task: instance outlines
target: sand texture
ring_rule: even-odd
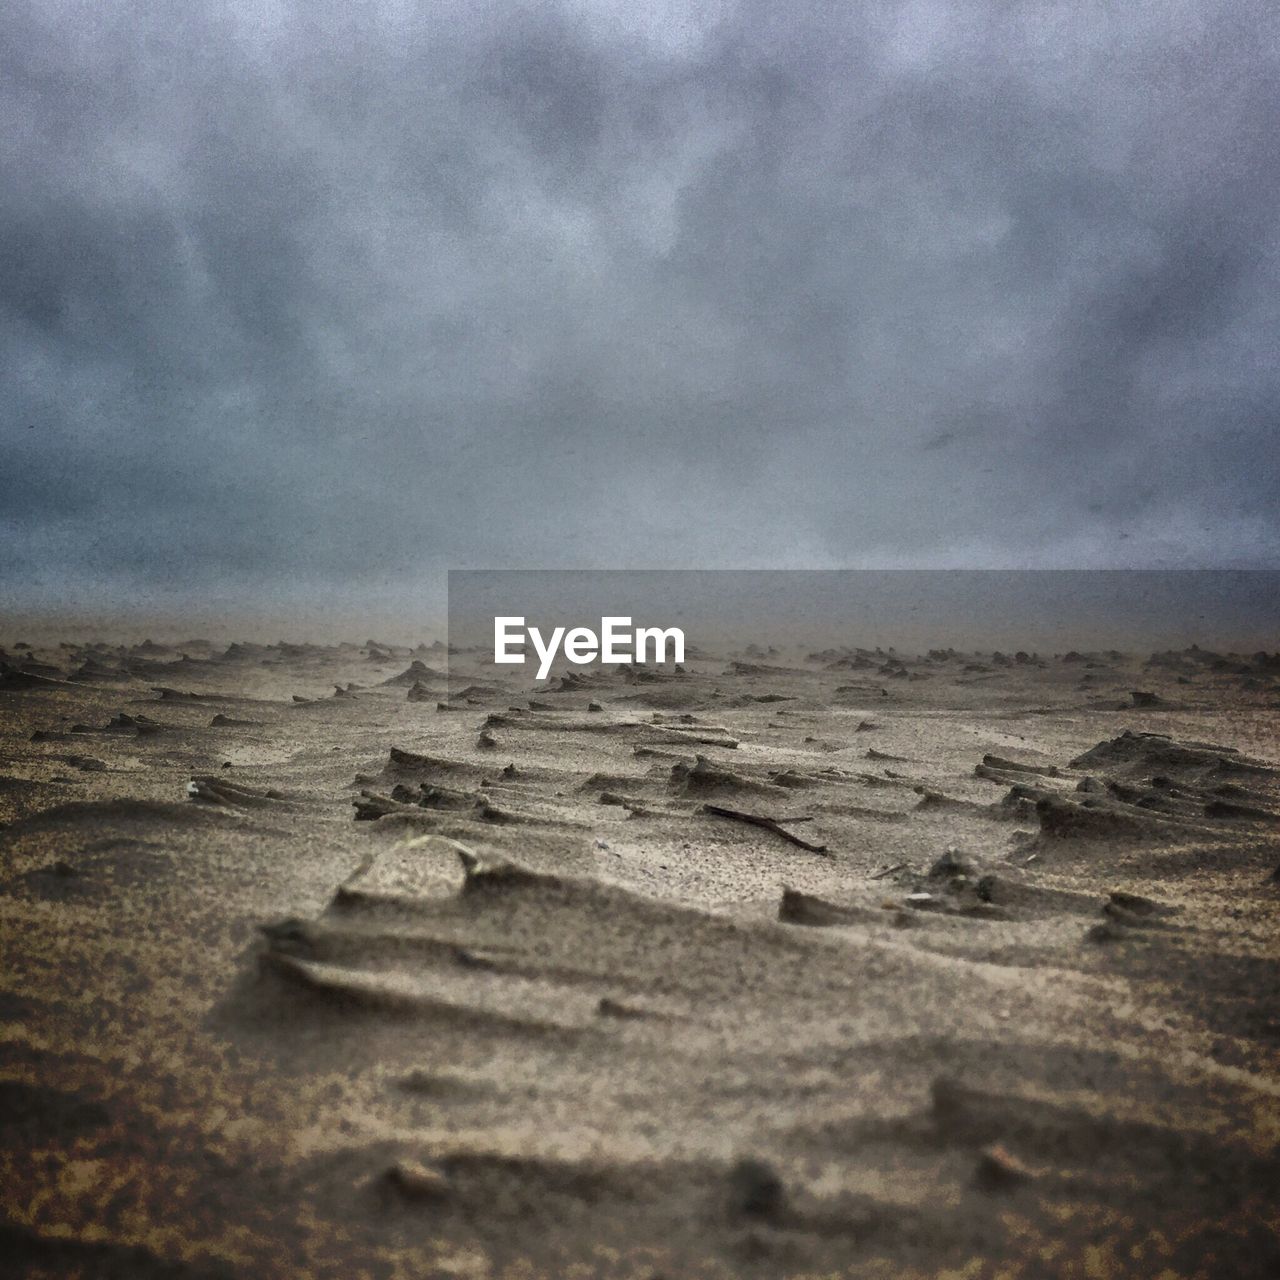
[[[0,679],[0,1251],[15,1275],[428,1277],[1273,1277],[1280,1274],[1280,662],[1191,650],[1174,654],[728,653],[673,668],[560,675],[531,692],[471,655],[373,645],[213,645],[7,647]]]

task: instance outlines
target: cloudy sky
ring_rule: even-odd
[[[0,9],[0,520],[4,590],[20,603],[334,598],[352,605],[416,588],[450,566],[1280,565],[1279,17],[1271,1],[801,3],[568,0],[521,6],[461,0],[7,1]]]

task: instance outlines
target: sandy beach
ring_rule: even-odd
[[[33,649],[9,642],[0,679],[0,1250],[22,1276],[736,1277],[827,1276],[1275,1276],[1280,1197],[1280,755],[1276,658],[1207,652],[1019,654],[864,651],[702,655],[684,665],[556,675],[531,695],[477,655],[379,645],[62,644]]]

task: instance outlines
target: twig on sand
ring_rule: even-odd
[[[808,821],[810,818],[792,818],[776,819],[766,816],[752,814],[711,804],[703,804],[702,810],[713,815],[740,821],[769,830],[791,843],[808,851],[820,854],[827,854],[827,846],[811,843],[788,831],[780,823],[784,821]]]
[[[884,878],[906,868],[907,863],[899,863],[888,867],[870,876],[869,880],[879,880]]]

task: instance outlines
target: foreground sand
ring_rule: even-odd
[[[918,661],[851,652],[692,662],[688,673],[617,671],[519,694],[457,655],[446,687],[444,653],[357,647],[191,645],[8,650],[0,692],[0,1253],[19,1274],[154,1276],[1264,1276],[1280,1275],[1280,838],[1280,681],[1274,660],[1102,654],[1024,661],[939,652]],[[782,820],[778,830],[712,811]]]

